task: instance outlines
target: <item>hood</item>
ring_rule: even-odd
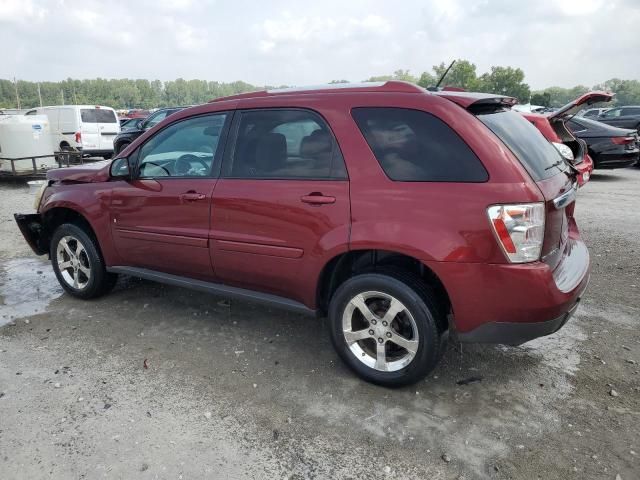
[[[613,93],[598,91],[592,91],[594,92],[589,92],[581,96],[554,112],[549,113],[547,116],[548,119],[567,119],[575,115],[584,108],[597,103],[610,102],[614,95]]]
[[[47,179],[60,182],[79,183],[106,182],[109,178],[109,167],[112,160],[105,160],[97,162],[86,164],[65,168],[66,167],[53,169],[47,172]]]

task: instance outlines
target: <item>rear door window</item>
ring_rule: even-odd
[[[631,115],[640,115],[640,107],[627,107],[622,109],[622,115],[626,116]]]
[[[114,111],[107,109],[81,109],[81,118],[82,122],[87,123],[117,123],[117,119]]]
[[[229,178],[260,179],[318,179],[346,179],[347,175],[343,158],[331,131],[325,121],[317,114],[311,111],[298,109],[271,109],[269,110],[253,110],[241,112],[237,128],[237,139],[232,153],[224,168],[224,176]]]
[[[539,130],[528,121],[519,113],[512,111],[501,111],[501,112],[479,115],[477,116],[513,153],[520,161],[535,181],[552,177],[568,167],[559,153],[545,137],[541,134]]]
[[[424,182],[483,182],[488,180],[488,174],[481,162],[467,144],[443,121],[431,114],[420,110],[384,107],[362,107],[352,109],[352,115],[376,158],[387,176],[393,181]]]

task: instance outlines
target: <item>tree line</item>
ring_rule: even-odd
[[[77,104],[99,104],[121,109],[141,108],[145,109],[169,106],[201,104],[218,97],[258,90],[271,87],[253,85],[242,81],[228,82],[177,79],[172,81],[137,79],[94,79],[80,80],[71,78],[58,82],[39,82],[0,80],[0,108],[17,108],[16,87],[22,109],[42,105]],[[505,66],[492,66],[488,72],[479,74],[476,65],[467,60],[459,59],[451,68],[441,85],[462,88],[469,91],[479,91],[516,97],[522,103],[555,107],[561,106],[589,90],[607,90],[616,94],[613,104],[640,104],[640,80],[611,79],[590,88],[581,84],[571,88],[553,87],[533,92],[525,81],[525,75],[522,69]],[[404,80],[425,87],[434,86],[449,66],[443,62],[418,75],[414,75],[408,70],[398,70],[389,75],[373,76],[363,81],[370,82],[392,80]],[[350,81],[341,79],[329,83],[347,83]]]

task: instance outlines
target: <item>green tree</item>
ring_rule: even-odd
[[[490,73],[485,73],[479,78],[478,87],[477,89],[481,91],[515,97],[522,103],[528,103],[530,96],[530,88],[528,84],[524,83],[524,72],[519,68],[492,66]]]
[[[549,93],[545,92],[536,92],[532,94],[530,103],[533,105],[543,106],[547,107],[551,106],[551,97]]]
[[[455,62],[440,85],[441,87],[448,86],[458,87],[470,91],[477,90],[478,83],[476,69],[476,65],[466,60],[460,59]],[[433,70],[435,74],[435,80],[434,85],[438,82],[449,66],[450,65],[443,62],[438,65],[433,65]]]
[[[409,70],[404,70],[400,69],[395,71],[392,75],[385,75],[375,76],[363,81],[368,82],[383,82],[387,81],[394,80],[404,81],[412,83],[417,83],[418,79],[411,74]]]

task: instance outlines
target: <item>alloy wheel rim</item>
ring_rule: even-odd
[[[61,275],[66,284],[71,287],[78,290],[82,290],[87,287],[91,277],[91,267],[85,247],[75,236],[64,236],[59,240],[56,250],[56,255],[57,265]]]
[[[399,370],[405,367],[415,358],[419,345],[419,336],[416,323],[411,313],[403,303],[391,295],[376,291],[367,291],[355,295],[348,303],[343,313],[342,325],[344,338],[350,350],[357,359],[365,365],[378,371],[391,372]]]

